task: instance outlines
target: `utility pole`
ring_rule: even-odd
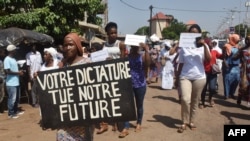
[[[149,37],[150,37],[152,33],[151,34],[152,30],[152,12],[153,6],[151,4],[149,8],[150,10],[150,18],[149,22],[150,20],[149,31]]]
[[[247,26],[248,14],[248,7],[250,6],[250,2],[248,0],[245,4],[245,5],[247,8],[246,14],[245,25],[245,38],[247,36],[248,24]]]

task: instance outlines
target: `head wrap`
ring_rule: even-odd
[[[238,45],[236,44],[238,44],[240,40],[240,36],[237,34],[230,34],[228,38],[228,43],[224,45],[226,53],[228,54],[226,55],[230,55],[231,53],[231,48],[233,47],[238,48]]]
[[[161,46],[162,48],[168,46],[169,48],[173,46],[171,46],[171,41],[167,40],[168,41],[163,41],[165,42],[161,43]]]
[[[44,52],[48,52],[53,58],[53,60],[57,59],[57,52],[55,48],[51,47],[50,48],[46,48],[45,47]]]
[[[81,56],[83,55],[83,51],[80,38],[77,33],[72,33],[74,32],[67,34],[64,39],[69,38],[71,38],[74,42],[77,47],[78,51],[78,55]]]

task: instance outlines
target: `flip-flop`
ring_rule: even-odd
[[[179,133],[183,133],[184,131],[185,129],[186,131],[186,124],[184,124],[180,126],[177,131]]]
[[[100,134],[101,134],[109,130],[107,129],[109,128],[102,128],[100,129],[95,133]]]
[[[197,127],[192,123],[190,123],[189,126],[191,130],[195,130]]]
[[[119,134],[119,138],[123,138],[127,136],[129,133],[128,131],[123,131]]]

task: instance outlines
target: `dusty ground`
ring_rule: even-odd
[[[131,125],[130,134],[126,138],[120,139],[118,138],[119,132],[115,132],[111,131],[111,125],[108,131],[100,135],[95,134],[94,139],[96,141],[116,141],[120,140],[129,141],[199,141],[223,141],[223,126],[226,124],[249,124],[250,114],[250,110],[245,106],[246,102],[242,102],[242,106],[238,106],[234,99],[223,100],[222,93],[222,83],[220,83],[219,92],[215,97],[215,108],[207,107],[204,109],[199,109],[198,112],[197,122],[196,124],[198,128],[194,131],[187,129],[183,134],[177,133],[177,127],[181,124],[180,115],[180,105],[178,102],[177,90],[160,90],[160,83],[153,83],[149,85],[145,100],[145,109],[143,121],[142,130],[140,133],[135,133],[133,127],[134,121],[130,121]],[[33,108],[28,103],[24,103],[20,105],[25,112],[26,113],[17,119],[8,119],[7,112],[0,116],[0,141],[54,141],[55,139],[56,131],[42,130],[39,124],[40,118],[39,113],[39,109]]]

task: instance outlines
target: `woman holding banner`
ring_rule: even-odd
[[[208,46],[202,38],[203,37],[197,37],[196,40],[196,45],[193,47],[190,46],[186,47],[180,46],[179,59],[179,66],[176,78],[176,82],[179,83],[175,86],[180,86],[180,91],[182,95],[181,100],[181,113],[182,125],[179,127],[178,132],[181,133],[185,130],[187,126],[189,126],[191,130],[197,129],[194,123],[195,121],[196,109],[197,111],[200,95],[204,86],[206,82],[206,76],[204,68],[204,61],[209,62],[211,58],[210,52]],[[196,23],[189,28],[188,32],[193,34],[188,35],[190,36],[195,35],[192,33],[201,33],[201,28]],[[180,39],[180,43],[179,46],[181,44],[181,40]],[[197,34],[195,34],[199,36],[201,35]]]
[[[130,52],[128,55],[131,73],[132,84],[134,97],[135,97],[136,106],[137,116],[137,121],[136,125],[135,132],[139,132],[141,131],[141,127],[143,115],[143,107],[144,99],[146,92],[147,85],[146,80],[150,63],[151,59],[150,58],[149,51],[149,47],[148,45],[144,43],[140,43],[140,47],[138,46],[131,46]],[[129,133],[128,131],[129,127],[129,123],[128,121],[124,123],[124,128],[120,134],[119,137],[122,138],[126,137]],[[142,54],[140,53],[140,50],[142,50],[146,53]]]
[[[69,33],[69,34],[65,36],[64,41],[63,47],[64,55],[63,63],[65,67],[89,63],[91,62],[89,58],[85,58],[81,56],[83,56],[83,52],[80,38],[79,38],[78,34],[74,33]],[[89,141],[93,141],[94,125],[87,126],[79,125],[80,126],[67,127],[58,130],[57,133],[57,141],[65,141],[65,140],[69,141],[73,141],[77,140],[81,141],[84,140]]]

